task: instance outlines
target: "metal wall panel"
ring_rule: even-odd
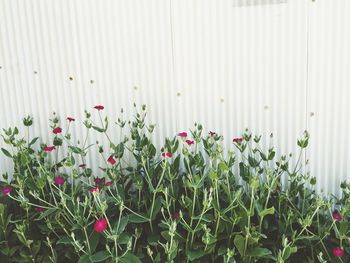
[[[350,11],[348,0],[305,0],[277,1],[254,1],[254,5],[244,5],[244,1],[224,0],[46,0],[0,0],[0,128],[21,124],[22,117],[28,114],[34,116],[35,125],[31,130],[31,134],[40,134],[46,143],[53,139],[47,121],[53,110],[62,118],[62,127],[66,127],[65,116],[74,116],[78,121],[72,125],[73,140],[81,140],[85,133],[82,124],[85,109],[92,111],[95,104],[103,104],[107,108],[104,112],[113,120],[117,120],[121,106],[125,117],[131,116],[135,111],[132,103],[147,104],[149,111],[149,120],[157,124],[155,140],[159,148],[165,136],[171,136],[182,130],[188,130],[196,120],[204,125],[205,131],[214,130],[224,135],[226,146],[232,148],[231,139],[248,127],[254,134],[262,134],[267,148],[271,142],[278,148],[281,154],[297,151],[296,140],[306,128],[311,130],[311,147],[306,157],[310,159],[309,171],[320,179],[319,189],[336,192],[339,181],[349,176],[346,130],[346,100],[349,95],[349,52],[346,48],[349,44]],[[1,155],[0,160],[0,172],[11,171],[10,163]],[[96,169],[101,160],[94,157],[88,161]],[[105,139],[96,135],[90,139],[91,144],[98,140],[106,143]],[[110,135],[114,139],[119,138],[119,132],[116,127]],[[269,133],[274,133],[274,140],[269,141]]]
[[[316,1],[310,10],[309,72],[308,117],[308,124],[311,135],[310,148],[308,155],[310,162],[310,172],[316,175],[318,179],[318,190],[323,189],[328,192],[337,193],[340,191],[339,186],[342,181],[350,179],[350,141],[349,132],[350,128],[349,119],[350,79],[350,2],[346,0],[334,0],[330,1]]]

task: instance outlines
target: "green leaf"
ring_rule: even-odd
[[[160,212],[162,203],[162,197],[160,196],[159,195],[155,201],[154,208],[153,206],[152,218],[150,219],[154,220],[159,212]],[[150,209],[149,212],[150,214]],[[149,215],[148,217],[150,217]]]
[[[141,216],[136,215],[134,214],[130,214],[129,216],[128,214],[129,221],[132,223],[142,223],[147,222],[150,220],[146,217],[148,216],[144,214],[140,214]]]
[[[290,256],[292,254],[297,252],[297,247],[289,247],[289,246],[285,248],[282,258],[284,259],[282,260],[287,260]]]
[[[229,169],[225,163],[224,162],[220,162],[218,165],[218,167],[221,171],[226,172],[229,170]]]
[[[255,257],[264,257],[272,254],[272,253],[269,249],[258,247],[254,248],[248,249],[247,254],[248,256]]]
[[[63,237],[57,241],[57,244],[69,244],[73,243],[73,242],[72,238],[68,237]]]
[[[193,261],[200,258],[206,254],[203,250],[199,249],[197,250],[189,250],[187,254],[189,260],[192,261]]]
[[[105,132],[105,129],[101,128],[97,126],[92,126],[93,129],[97,130],[97,131],[102,133]]]
[[[240,235],[236,235],[234,239],[234,243],[239,252],[241,256],[244,256],[245,240],[246,239],[242,236]]]
[[[125,229],[125,227],[126,227],[129,220],[128,216],[124,216],[122,217],[121,218],[119,223],[119,227],[118,224],[119,219],[118,221],[117,219],[114,229],[114,231],[115,229],[118,235],[122,233]]]
[[[101,262],[105,260],[111,256],[109,252],[107,251],[100,251],[96,253],[90,257],[90,258],[92,262]]]
[[[11,154],[10,155],[9,151],[5,150],[7,149],[1,148],[2,151],[7,157],[12,158],[13,158]]]
[[[273,207],[265,209],[259,213],[260,217],[262,217],[268,215],[273,215],[275,212],[275,208]]]
[[[29,144],[29,146],[31,146],[35,144],[35,143],[39,138],[40,137],[35,137],[34,140],[33,138]]]
[[[93,231],[89,238],[90,246],[91,253],[95,252],[97,246],[101,235],[98,233],[94,231]]]
[[[74,146],[68,146],[69,149],[74,153],[79,154],[83,153],[83,150],[81,148]]]
[[[119,258],[122,263],[141,263],[141,261],[138,257],[133,254],[129,252],[127,253],[123,256],[124,257]]]
[[[81,257],[80,258],[78,262],[79,263],[91,263],[91,261],[89,255],[84,255]]]
[[[59,209],[55,208],[50,208],[48,209],[42,213],[40,215],[38,218],[38,220],[40,220],[49,215],[57,211]]]

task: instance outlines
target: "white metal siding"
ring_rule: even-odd
[[[78,118],[72,129],[74,139],[82,138],[85,132],[81,123],[85,109],[93,111],[92,107],[97,104],[106,105],[105,113],[115,121],[122,106],[127,117],[134,113],[133,102],[147,105],[149,110],[149,120],[157,124],[156,142],[159,147],[163,138],[192,127],[195,121],[203,123],[206,131],[211,130],[224,134],[227,146],[231,147],[231,139],[247,128],[262,136],[268,145],[270,132],[274,134],[273,142],[282,153],[296,152],[296,140],[305,129],[311,130],[311,141],[307,156],[310,160],[309,171],[319,178],[319,187],[336,193],[340,181],[350,177],[347,131],[349,127],[347,121],[349,89],[350,4],[348,0],[290,0],[280,4],[237,6],[233,0],[146,0],[0,0],[0,128],[19,125],[23,116],[30,114],[34,116],[35,124],[30,133],[43,135],[45,141],[52,137],[47,120],[55,110],[61,117],[72,116]],[[1,171],[11,170],[8,160],[0,156]],[[95,168],[98,161],[93,158],[89,161]],[[91,143],[102,139],[92,136]],[[110,136],[115,139],[120,138],[116,132]]]

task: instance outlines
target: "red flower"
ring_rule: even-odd
[[[335,210],[332,214],[333,219],[336,221],[341,221],[342,220],[342,216],[336,211]]]
[[[107,187],[113,184],[113,182],[111,181],[109,181],[105,183],[104,186]]]
[[[7,195],[11,193],[13,189],[11,188],[13,187],[7,186],[5,187],[0,191],[4,194],[2,195]]]
[[[81,168],[85,168],[86,166],[86,164],[80,164],[79,167]]]
[[[167,158],[171,158],[172,156],[172,154],[168,152],[167,153],[163,152],[162,155],[163,157]]]
[[[209,131],[209,135],[211,136],[215,136],[216,134],[216,132]]]
[[[55,134],[58,134],[62,132],[62,129],[59,127],[56,128],[52,130],[54,131],[51,131]]]
[[[44,149],[44,151],[49,152],[53,151],[53,150],[57,148],[54,146],[45,146]]]
[[[94,225],[94,230],[97,232],[102,232],[106,230],[107,228],[107,224],[108,224],[106,219],[105,218],[101,218],[97,220],[96,221]]]
[[[75,118],[71,117],[67,117],[67,120],[70,122],[75,121]]]
[[[55,184],[59,185],[63,185],[65,181],[63,177],[57,176],[59,177],[55,177],[54,180]]]
[[[95,109],[99,110],[99,111],[104,109],[104,106],[100,105],[98,105],[94,107]]]
[[[107,160],[111,165],[115,165],[116,161],[113,157],[113,155],[111,155]]]
[[[171,218],[174,220],[176,220],[180,219],[180,213],[177,211],[175,211],[175,212],[171,214]]]
[[[35,210],[36,212],[40,213],[45,211],[46,209],[42,207],[36,207]]]
[[[183,138],[187,137],[187,133],[185,132],[181,132],[177,134],[179,135],[178,136]]]
[[[94,180],[95,184],[99,184],[105,179],[103,178],[97,178]]]
[[[240,143],[245,139],[241,138],[234,138],[233,141],[233,143]]]
[[[332,251],[333,255],[336,257],[343,257],[344,255],[344,250],[340,247],[334,247]]]
[[[186,140],[186,142],[189,146],[190,145],[194,144],[194,141],[192,140]]]
[[[92,193],[95,192],[100,192],[101,190],[101,188],[99,187],[93,187],[88,190],[88,191]]]

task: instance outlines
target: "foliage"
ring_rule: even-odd
[[[50,121],[53,134],[52,143],[39,145],[40,139],[36,137],[31,140],[29,132],[33,121],[29,116],[23,120],[27,130],[25,136],[20,135],[18,128],[3,129],[2,137],[8,149],[2,148],[2,152],[13,161],[14,171],[11,177],[4,175],[5,182],[1,182],[2,194],[0,208],[0,246],[1,262],[119,262],[123,263],[142,262],[349,262],[349,236],[350,184],[342,183],[343,197],[339,199],[322,197],[315,190],[316,179],[305,172],[302,159],[303,153],[308,144],[309,136],[307,131],[297,143],[300,148],[300,154],[295,166],[291,167],[291,155],[277,157],[275,148],[263,149],[260,145],[260,136],[253,136],[247,129],[241,137],[232,139],[235,150],[226,151],[223,146],[223,137],[213,132],[204,135],[202,125],[196,124],[189,134],[182,132],[171,138],[167,138],[159,152],[151,139],[155,125],[147,125],[145,105],[129,123],[120,117],[116,123],[120,128],[120,139],[116,142],[110,140],[109,119],[102,116],[104,107],[98,104],[95,108],[98,113],[99,122],[95,124],[89,112],[85,113],[86,138],[77,144],[73,142],[69,130],[76,120],[68,116],[65,132],[56,114]],[[87,166],[88,155],[95,149],[105,162],[98,172]],[[88,145],[88,137],[92,130],[105,136],[108,146],[99,143]]]

